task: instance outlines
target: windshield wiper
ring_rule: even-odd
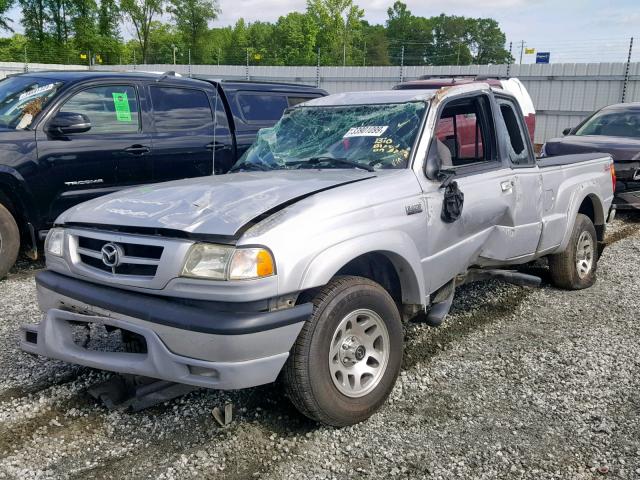
[[[301,165],[299,166],[310,165],[317,166],[322,163],[328,163],[329,165],[340,166],[349,166],[353,168],[362,169],[373,173],[375,170],[372,166],[362,163],[344,158],[325,156],[316,156],[301,160],[291,162],[287,162],[287,165]]]
[[[245,164],[241,164],[233,166],[228,172],[231,173],[242,171],[268,171],[272,169],[265,166],[261,164],[253,163],[247,163]]]

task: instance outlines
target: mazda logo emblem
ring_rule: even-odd
[[[101,250],[101,254],[102,262],[108,267],[113,269],[119,265],[123,254],[122,248],[117,245],[112,243],[108,243],[103,246]]]

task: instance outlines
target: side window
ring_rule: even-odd
[[[288,96],[288,103],[289,107],[292,107],[299,104],[313,99],[318,97],[311,96],[307,97],[303,96]]]
[[[490,127],[487,123],[489,116],[490,108],[487,96],[480,96],[455,100],[445,105],[436,126],[436,137],[438,144],[438,151],[442,160],[443,166],[455,167],[493,160],[491,149],[492,140]]]
[[[508,144],[509,156],[512,163],[516,165],[524,165],[533,164],[533,160],[527,147],[527,143],[525,130],[517,112],[517,109],[511,100],[503,99],[498,99],[498,103],[500,110],[500,116],[508,135]]]
[[[87,116],[91,123],[91,129],[87,132],[73,135],[124,133],[134,133],[139,131],[139,106],[135,88],[131,86],[120,86],[110,85],[86,89],[74,95],[60,108],[60,112],[70,112],[83,114]]]
[[[228,130],[229,124],[226,110],[223,101],[217,93],[213,101],[215,113],[215,123],[216,129],[221,129]]]
[[[154,113],[154,119],[157,132],[166,132],[202,129],[213,130],[213,117],[208,97],[204,91],[193,89],[170,87],[160,87],[152,86],[150,90]]]
[[[280,119],[286,108],[288,108],[289,104],[286,96],[281,94],[243,92],[239,92],[237,96],[237,101],[244,120],[249,123],[270,123],[275,122]]]

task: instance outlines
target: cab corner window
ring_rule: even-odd
[[[516,108],[511,101],[504,99],[499,99],[500,114],[506,131],[508,136],[508,140],[507,145],[511,162],[515,165],[526,165],[533,164],[532,156],[530,155],[522,123],[519,119]]]
[[[131,86],[124,86],[111,85],[89,88],[76,94],[63,104],[59,111],[65,113],[76,113],[85,115],[91,123],[91,127],[87,132],[73,134],[77,135],[123,133],[136,133],[139,129],[139,109],[137,96],[135,88]]]
[[[213,131],[213,115],[207,94],[203,91],[194,89],[173,87],[161,87],[151,86],[150,91],[154,111],[155,127],[157,132],[170,132],[209,129]]]
[[[286,109],[288,108],[289,104],[286,96],[282,94],[245,92],[240,92],[237,97],[237,101],[244,120],[250,123],[257,123],[274,122],[280,119]]]
[[[490,161],[494,159],[491,148],[492,142],[487,122],[490,112],[489,103],[485,96],[478,96],[454,100],[445,105],[436,126],[436,140],[438,144],[438,151],[441,158],[443,167],[458,167]]]

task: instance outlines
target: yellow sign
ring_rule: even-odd
[[[81,59],[87,59],[87,55],[83,53],[81,53],[80,56]]]
[[[258,53],[254,54],[254,59],[256,60],[260,60],[262,59],[262,55]]]
[[[535,48],[525,48],[525,54],[535,54]]]
[[[102,59],[100,55],[98,53],[95,58],[97,59],[95,60],[99,63],[102,63]]]

